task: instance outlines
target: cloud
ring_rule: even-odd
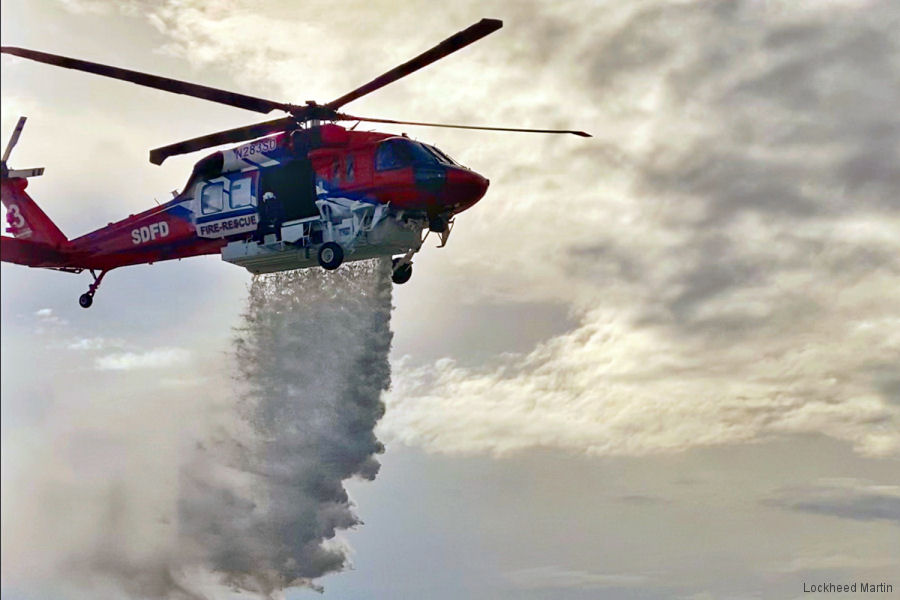
[[[57,0],[68,10],[76,14],[89,14],[108,15],[115,10],[115,3],[104,0]]]
[[[505,303],[538,300],[569,305],[578,316],[578,327],[519,356],[500,358],[479,368],[463,368],[450,359],[419,368],[412,361],[398,362],[384,434],[439,452],[507,452],[544,445],[601,455],[678,451],[702,445],[758,441],[781,435],[820,434],[847,441],[862,455],[884,456],[900,454],[900,417],[892,373],[900,362],[900,185],[900,119],[893,107],[900,92],[893,25],[900,16],[894,3],[829,5],[829,11],[804,4],[776,8],[751,2],[648,3],[584,8],[591,35],[557,12],[551,28],[544,10],[529,31],[538,47],[554,48],[531,68],[573,94],[566,105],[590,98],[583,115],[595,120],[598,140],[576,148],[550,143],[493,179],[490,214],[454,231],[473,247],[449,255],[454,268],[442,285],[469,290],[463,302]]]
[[[189,351],[179,348],[162,347],[153,349],[140,353],[129,352],[110,354],[96,358],[95,367],[99,370],[115,370],[154,369],[181,366],[191,359],[191,355]]]
[[[777,495],[764,501],[768,505],[817,514],[864,521],[881,520],[892,521],[900,525],[900,485],[879,485],[855,479],[833,479],[821,481],[815,485],[791,487],[780,490]]]
[[[98,336],[92,337],[83,337],[74,339],[68,343],[66,347],[71,350],[80,351],[91,351],[102,350],[111,347],[123,347],[124,341],[117,339],[110,339]]]
[[[884,402],[855,375],[867,357],[854,356],[850,348],[864,347],[867,336],[876,341],[884,332],[873,328],[860,328],[843,345],[830,342],[824,335],[809,339],[799,348],[787,343],[770,346],[762,356],[754,348],[710,346],[702,339],[677,342],[655,327],[635,328],[614,312],[599,309],[587,315],[579,329],[541,344],[530,354],[508,357],[496,368],[464,369],[451,360],[414,368],[407,359],[396,365],[393,387],[386,400],[389,409],[381,427],[386,436],[436,452],[502,454],[531,447],[554,447],[600,455],[633,455],[677,451],[714,444],[749,442],[785,434],[819,433],[851,442],[860,453],[889,456],[900,451],[900,409]]]
[[[845,554],[827,553],[816,553],[802,556],[798,556],[786,564],[776,566],[773,571],[783,573],[795,573],[809,571],[831,571],[840,570],[857,572],[861,570],[889,568],[897,565],[897,557],[871,557]]]
[[[628,574],[605,574],[565,568],[554,565],[511,571],[505,574],[508,581],[515,587],[525,589],[560,589],[571,588],[588,590],[592,589],[642,586],[647,583],[647,577],[642,575]]]
[[[67,320],[59,316],[50,308],[43,308],[33,312],[37,325],[35,332],[39,334],[54,332],[60,328],[68,324]]]

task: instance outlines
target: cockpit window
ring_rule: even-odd
[[[459,164],[437,148],[429,145],[403,138],[395,138],[386,140],[380,144],[376,154],[376,170],[380,171],[407,167],[413,164],[434,164],[438,163],[453,166],[459,166]]]
[[[445,153],[436,147],[426,145],[426,148],[439,156],[442,161],[448,164],[453,165],[460,166],[460,164]]]
[[[442,163],[453,164],[448,161],[433,148],[429,146],[424,144],[420,144],[421,148],[427,152],[432,159]]]
[[[410,142],[404,139],[388,139],[380,144],[376,153],[376,170],[382,171],[407,167],[411,165],[413,161],[413,155]]]

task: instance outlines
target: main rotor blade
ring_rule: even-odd
[[[215,102],[262,113],[267,113],[277,109],[288,111],[292,109],[292,105],[182,81],[140,72],[42,52],[15,47],[1,47],[0,52],[56,66],[83,71],[169,92],[191,96]]]
[[[569,130],[545,129],[515,128],[464,125],[426,122],[418,122],[398,120],[374,118],[360,117],[339,113],[337,117],[341,120],[370,122],[390,124],[398,124],[420,126],[461,129],[516,132],[547,133],[552,134],[571,134],[583,137],[592,137],[592,135],[583,131]]]
[[[5,164],[7,162],[11,152],[17,143],[26,121],[26,117],[21,115],[2,156],[2,160],[1,162]]]
[[[228,143],[235,143],[253,139],[292,128],[296,126],[296,119],[292,117],[283,117],[283,118],[206,135],[155,149],[150,151],[150,162],[159,166],[168,157],[192,152],[206,148]]]
[[[436,61],[486,36],[502,27],[502,21],[495,19],[483,19],[477,23],[453,35],[429,50],[407,62],[385,73],[366,84],[326,104],[327,108],[336,109],[360,97],[379,89]]]

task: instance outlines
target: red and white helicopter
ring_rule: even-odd
[[[150,151],[151,163],[160,164],[168,157],[228,143],[246,142],[231,149],[213,153],[197,162],[183,190],[168,202],[69,241],[25,191],[28,177],[42,175],[43,169],[14,170],[7,167],[9,155],[20,135],[26,118],[21,117],[2,158],[2,197],[8,226],[0,250],[3,261],[73,273],[89,270],[94,279],[78,303],[87,309],[105,274],[114,268],[213,253],[256,274],[316,266],[331,270],[348,261],[393,255],[393,282],[404,283],[412,276],[412,258],[430,231],[439,235],[443,247],[451,231],[454,215],[474,205],[485,194],[489,183],[485,177],[465,167],[434,146],[391,134],[348,130],[333,122],[351,121],[489,130],[590,135],[580,131],[468,126],[357,117],[337,111],[344,105],[414,72],[478,40],[502,27],[500,20],[483,19],[414,58],[327,104],[293,105],[67,57],[13,47],[1,47],[3,53],[264,113],[280,109],[289,115],[275,120],[210,134]]]

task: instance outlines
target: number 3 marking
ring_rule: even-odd
[[[7,219],[11,227],[19,229],[25,225],[25,221],[17,205],[9,205],[8,210]]]

